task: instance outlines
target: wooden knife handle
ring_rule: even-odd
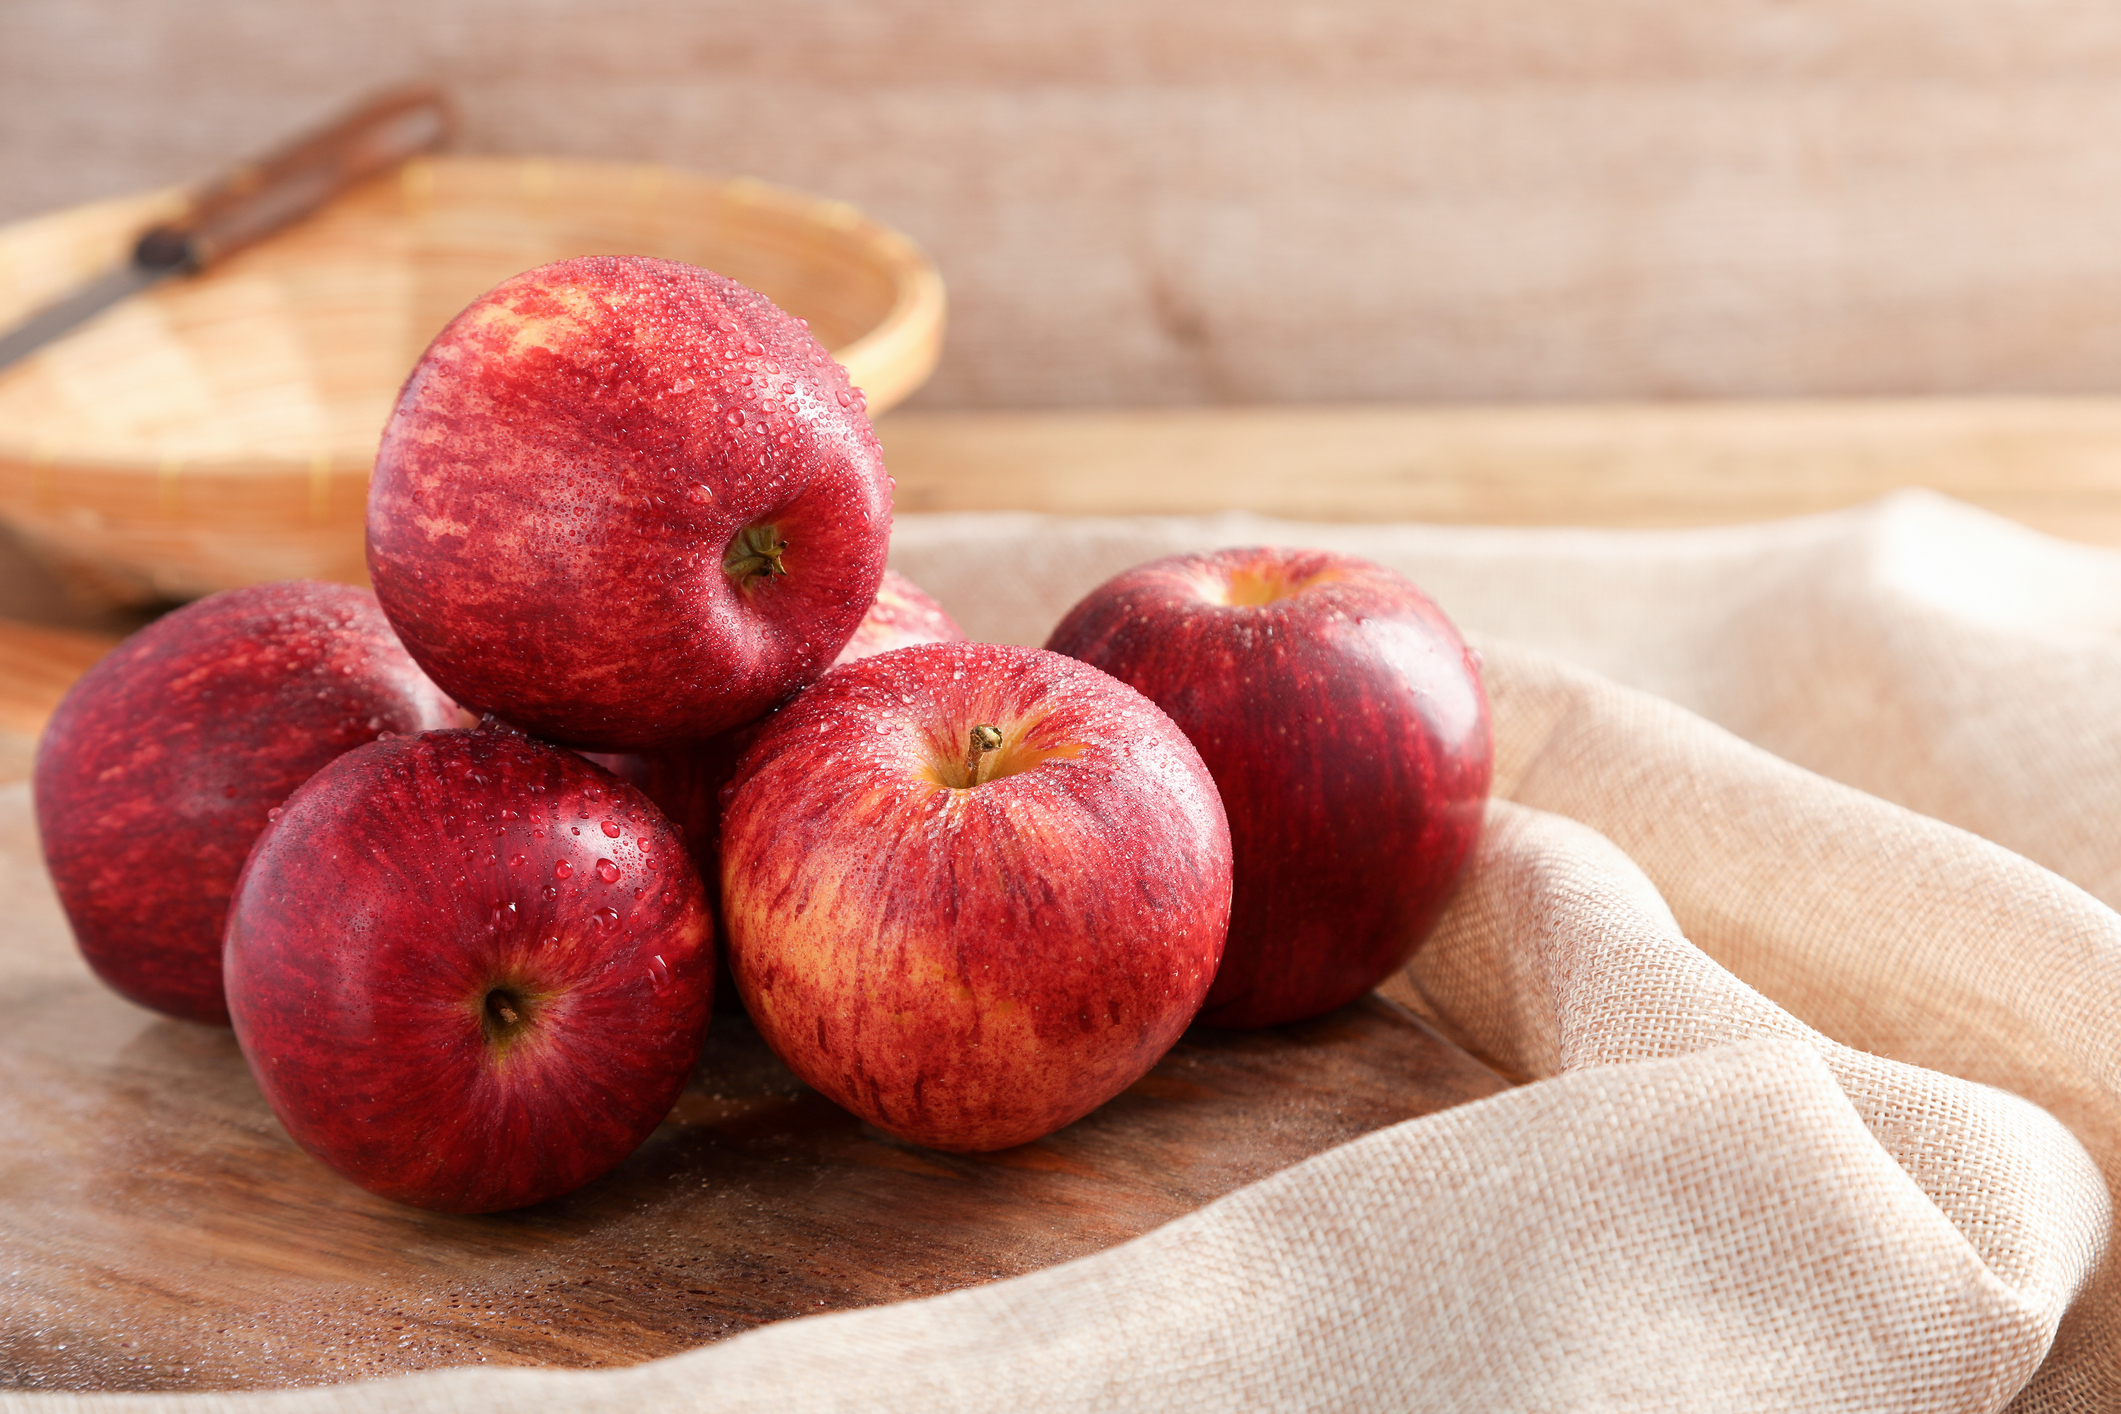
[[[329,126],[223,176],[197,195],[186,215],[148,229],[138,241],[135,263],[153,269],[199,270],[309,214],[346,187],[444,142],[454,126],[452,110],[439,89],[425,85],[395,90],[376,97]]]

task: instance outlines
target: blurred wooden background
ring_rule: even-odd
[[[6,0],[0,7],[0,220],[106,194],[198,178],[386,81],[434,76],[461,96],[469,150],[648,159],[758,177],[851,200],[925,244],[950,282],[954,316],[943,366],[915,408],[2107,391],[2121,382],[2121,8],[2108,0],[1331,0],[787,1],[769,6],[723,0]]]

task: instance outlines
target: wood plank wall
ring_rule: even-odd
[[[2121,377],[2121,7],[2110,0],[1120,0],[794,0],[768,5],[717,0],[10,0],[0,6],[0,218],[207,172],[374,86],[413,74],[442,78],[461,94],[471,149],[651,160],[751,175],[852,200],[925,243],[951,283],[955,314],[945,363],[917,405],[932,408],[2117,390]]]

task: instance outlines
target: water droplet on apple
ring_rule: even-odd
[[[518,852],[510,855],[508,861],[511,867],[522,867],[527,861],[527,856],[520,852]]]
[[[548,884],[543,889],[543,896],[549,900],[556,898],[558,890],[556,885]]]
[[[614,862],[608,859],[599,859],[595,866],[598,877],[606,884],[616,883],[620,876],[620,872]]]
[[[277,820],[282,812],[281,807],[271,807],[267,812],[267,819],[269,823]]]
[[[741,411],[733,408],[725,414],[725,422],[732,427],[740,427],[744,420]]]
[[[556,878],[563,880],[570,878],[573,872],[571,865],[566,860],[560,860],[555,862],[553,871]]]
[[[601,822],[602,831],[607,837],[618,838],[621,834],[621,827],[614,821],[608,819]]]
[[[648,967],[651,984],[657,993],[667,992],[671,984],[670,968],[661,955],[651,955]]]
[[[604,928],[617,928],[620,918],[618,911],[614,908],[607,906],[595,911],[592,915],[598,926]]]

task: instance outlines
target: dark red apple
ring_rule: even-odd
[[[721,862],[728,959],[747,1009],[767,1042],[804,1081],[887,1132],[941,1149],[989,1150],[1027,1142],[1080,1117],[1133,1082],[1163,1055],[1194,1015],[1215,971],[1229,914],[1230,856],[1224,812],[1198,755],[1163,713],[1127,686],[1070,658],[1021,647],[952,643],[908,647],[838,668],[773,716],[739,766],[723,812]]]
[[[296,580],[226,591],[172,612],[132,636],[83,675],[59,705],[40,739],[33,783],[44,856],[80,948],[97,976],[130,1000],[186,1020],[227,1025],[221,978],[221,941],[230,892],[270,809],[331,759],[386,732],[412,732],[456,724],[459,712],[404,652],[370,593],[345,585]]]
[[[377,595],[412,655],[456,700],[556,742],[601,751],[630,751],[704,739],[752,720],[823,672],[848,641],[877,592],[890,528],[889,480],[857,390],[804,326],[749,289],[703,269],[637,257],[590,257],[541,267],[504,282],[467,308],[433,341],[408,380],[382,437],[368,507],[368,562]]]
[[[1492,742],[1487,703],[1474,658],[1444,614],[1406,578],[1365,560],[1313,550],[1250,548],[1163,559],[1125,572],[1092,591],[1056,628],[1047,646],[1109,671],[1160,704],[1200,750],[1228,810],[1237,865],[1229,945],[1200,1019],[1211,1024],[1252,1027],[1307,1018],[1352,1000],[1401,967],[1437,920],[1478,837],[1491,770]]]
[[[576,755],[493,725],[378,742],[339,759],[296,792],[256,844],[229,909],[225,983],[236,1036],[268,1103],[298,1145],[366,1188],[407,1204],[453,1212],[495,1211],[531,1204],[576,1188],[624,1160],[668,1113],[697,1060],[709,1012],[714,955],[703,890],[677,832],[638,791]]]
[[[962,641],[965,636],[941,605],[904,575],[887,568],[872,603],[855,632],[833,663],[835,667],[897,648],[923,643]]]

